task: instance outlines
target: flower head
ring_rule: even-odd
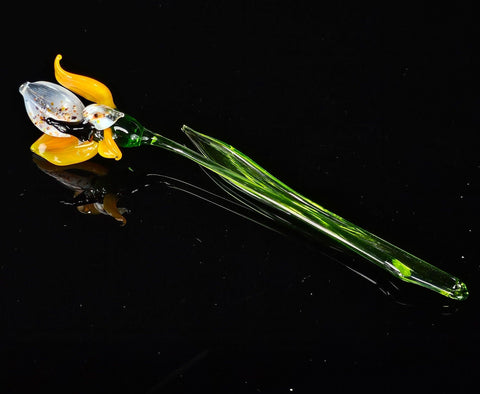
[[[110,90],[100,82],[88,77],[67,72],[60,65],[61,55],[57,55],[54,63],[55,75],[58,81],[62,86],[49,82],[41,81],[31,83],[27,82],[21,85],[19,90],[23,97],[28,116],[34,124],[38,128],[44,133],[31,147],[32,151],[55,165],[70,165],[87,160],[97,153],[104,157],[118,160],[123,156],[113,138],[111,126],[125,114],[116,110]],[[75,93],[95,103],[85,107]]]

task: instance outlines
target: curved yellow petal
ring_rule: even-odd
[[[103,129],[104,139],[98,142],[98,152],[102,157],[109,158],[113,158],[116,160],[120,160],[122,157],[122,153],[121,151],[113,139],[112,132],[111,128],[108,128],[104,130]]]
[[[113,101],[113,98],[111,93],[107,86],[100,82],[92,78],[85,76],[68,72],[61,67],[60,62],[62,57],[60,54],[56,56],[54,63],[55,77],[59,83],[68,89],[90,101],[108,106],[112,108],[116,107]]]
[[[60,138],[58,137],[54,137],[44,134],[31,146],[30,150],[55,165],[64,166],[79,163],[87,160],[96,155],[98,148],[98,143],[94,141],[90,141],[79,143],[79,140],[74,136]]]

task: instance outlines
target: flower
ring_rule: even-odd
[[[19,89],[24,99],[26,110],[33,123],[44,133],[31,147],[32,151],[55,165],[69,165],[85,161],[99,153],[103,157],[121,160],[122,154],[114,140],[111,126],[125,114],[116,110],[110,90],[104,84],[89,77],[71,73],[64,70],[60,65],[61,55],[57,55],[54,62],[55,77],[62,86],[49,82],[42,81],[22,84]],[[78,97],[73,92],[94,103],[85,107]]]

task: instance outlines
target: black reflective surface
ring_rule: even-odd
[[[478,123],[478,91],[473,83],[478,70],[478,46],[470,9],[391,11],[343,6],[318,9],[306,5],[247,2],[236,4],[166,2],[129,7],[98,2],[82,6],[76,14],[59,7],[30,9],[8,35],[2,64],[3,148],[3,250],[0,268],[0,332],[2,392],[23,393],[46,388],[51,392],[204,393],[304,393],[366,389],[377,392],[433,390],[459,392],[475,382],[478,359],[478,204],[479,200]],[[126,208],[126,226],[107,215],[85,215],[76,206],[93,203],[97,195],[76,195],[34,161],[28,148],[40,135],[26,115],[17,87],[25,81],[53,80],[53,58],[61,52],[66,70],[95,77],[111,88],[117,106],[153,130],[188,144],[180,129],[183,123],[237,147],[294,189],[349,220],[462,278],[471,290],[469,300],[458,303],[400,281],[327,242],[299,236],[223,199],[226,195],[205,172],[189,161],[152,147],[125,150],[121,162],[94,159],[105,171],[100,180],[84,170],[73,170],[67,182],[89,182],[118,198],[117,207]]]

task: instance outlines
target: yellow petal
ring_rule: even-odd
[[[113,158],[116,160],[120,160],[122,157],[122,153],[121,151],[113,139],[112,132],[111,128],[108,128],[104,130],[103,129],[104,139],[98,142],[98,152],[102,157],[109,158]]]
[[[62,57],[61,55],[57,55],[54,62],[55,77],[59,83],[68,89],[90,101],[108,106],[112,108],[115,108],[112,95],[107,86],[100,82],[92,78],[68,72],[63,69],[60,64]]]
[[[90,141],[79,143],[79,140],[75,137],[71,136],[62,138],[54,137],[44,134],[31,146],[31,151],[35,153],[55,165],[64,166],[79,163],[87,160],[94,156],[98,150],[98,143],[94,141]]]

